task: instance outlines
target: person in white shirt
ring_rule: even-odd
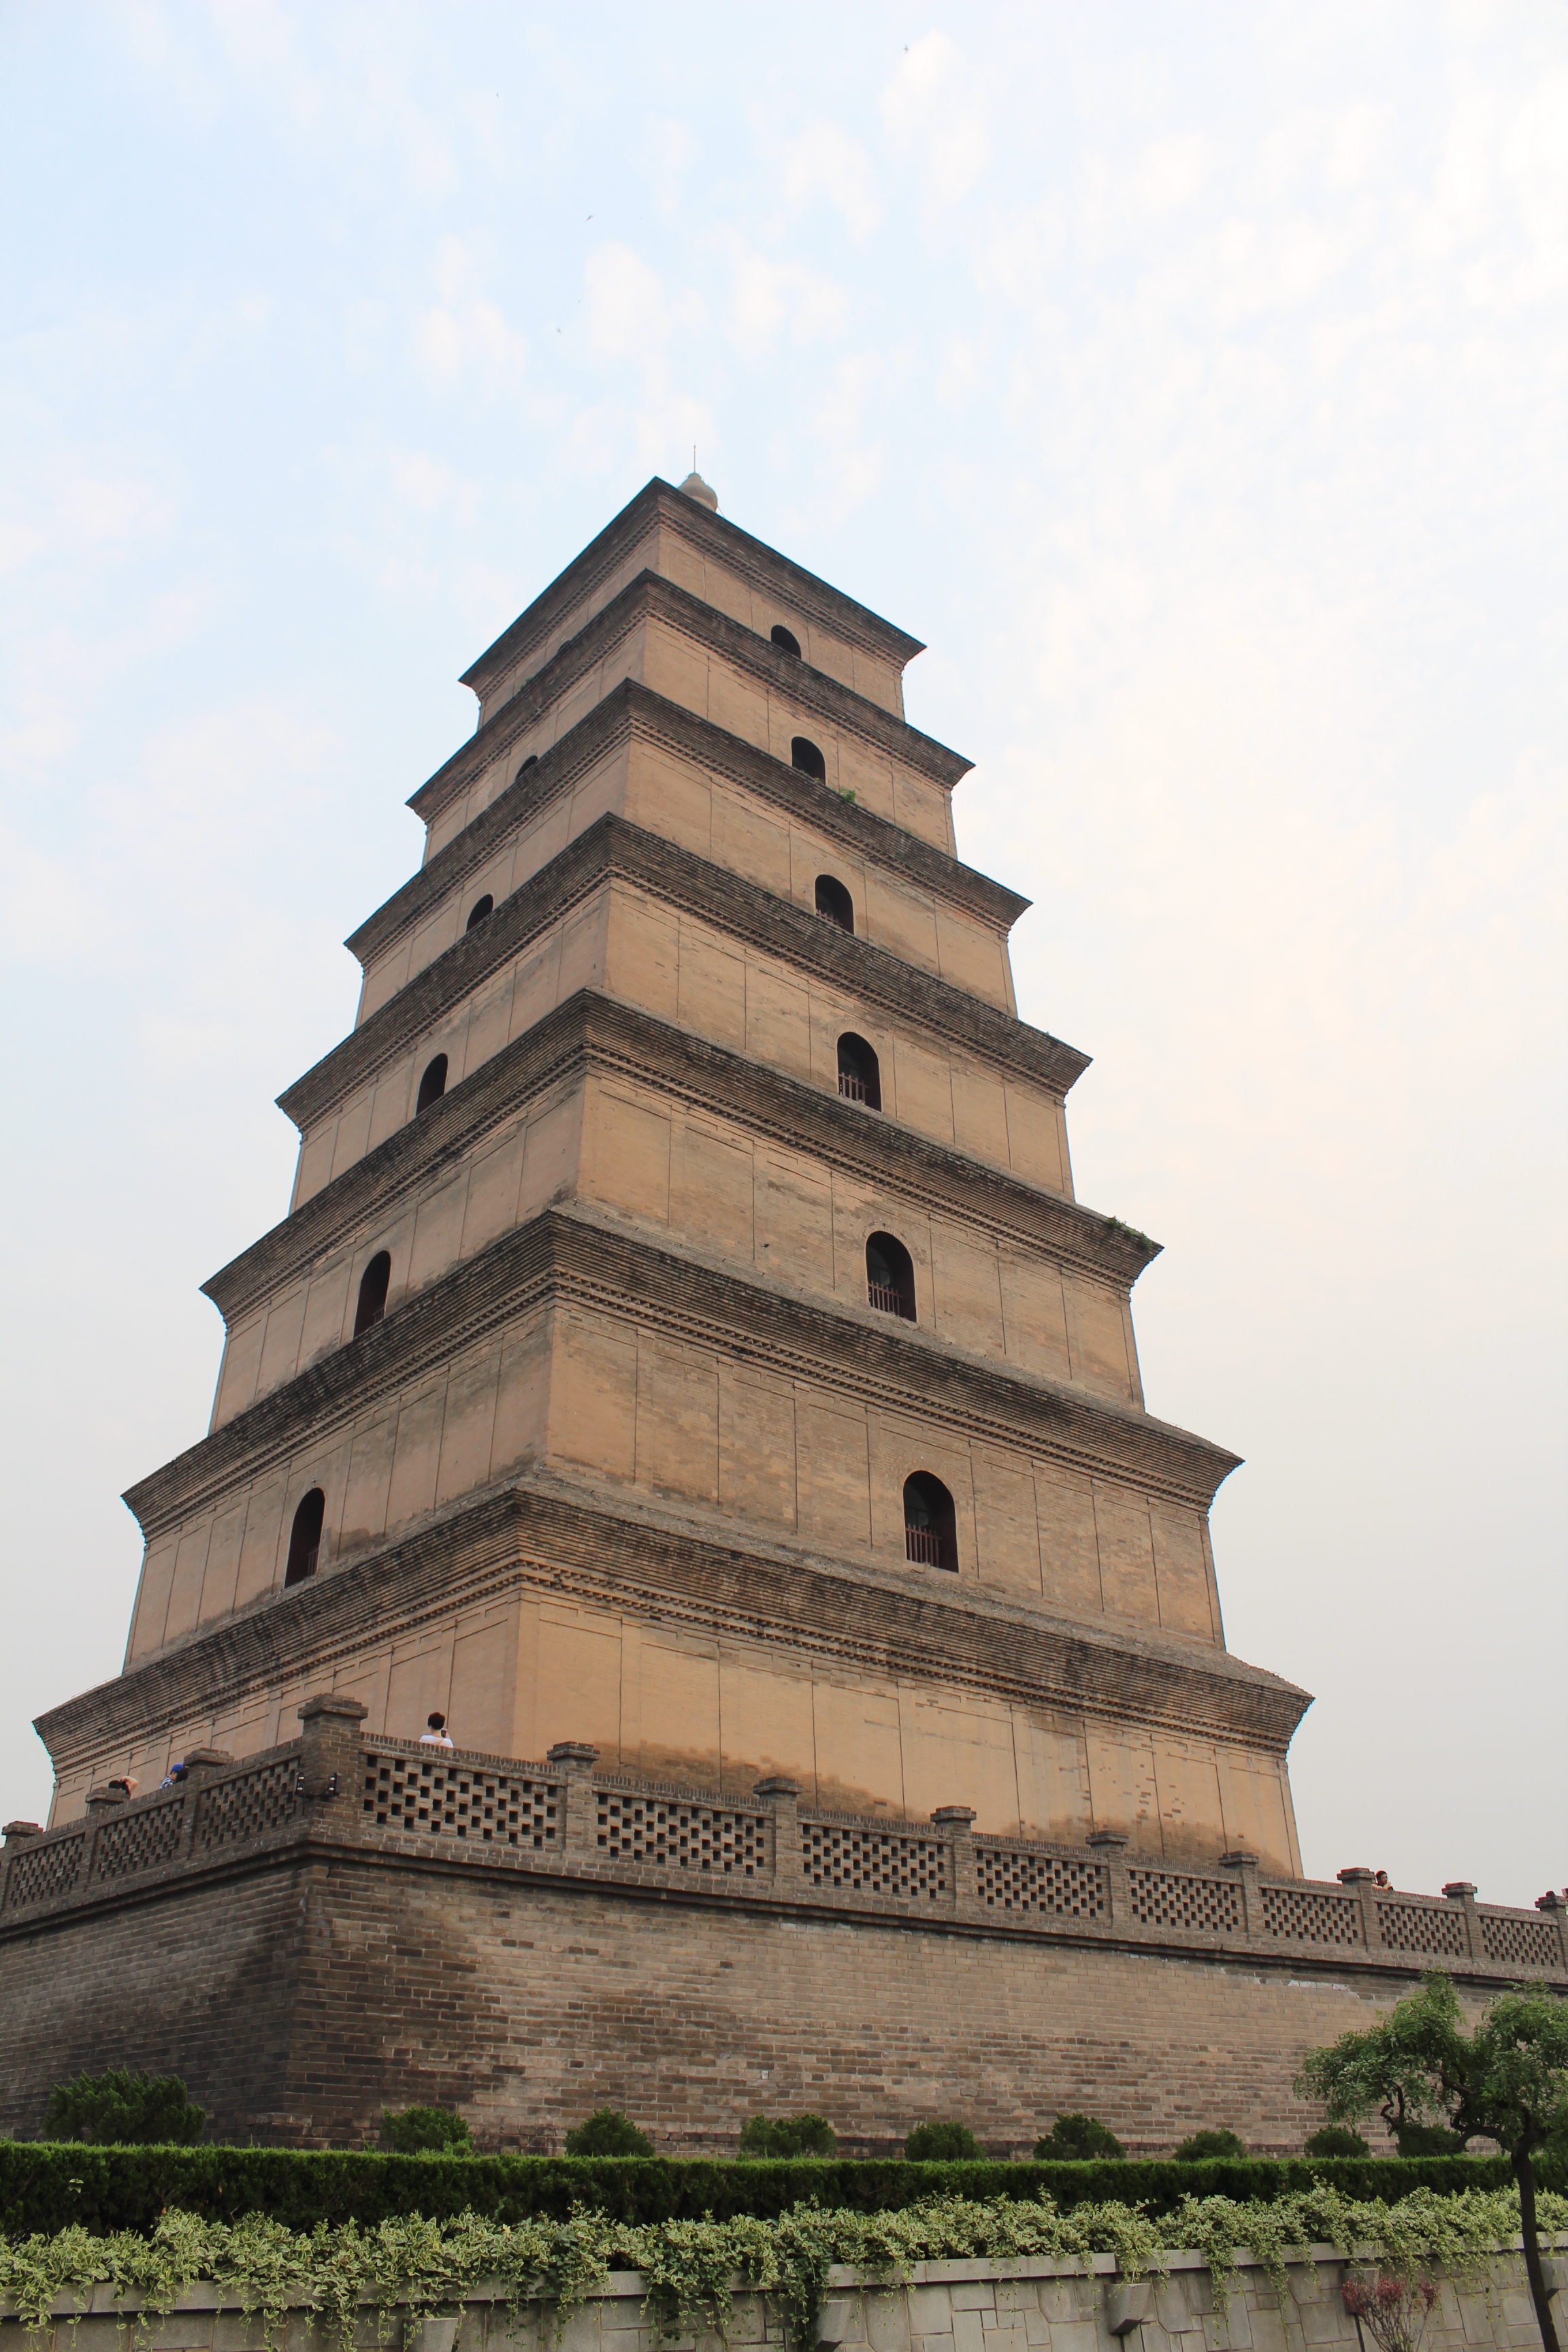
[[[452,1750],[456,1743],[447,1735],[445,1716],[438,1711],[431,1713],[427,1718],[427,1729],[420,1738],[419,1744],[427,1744]]]

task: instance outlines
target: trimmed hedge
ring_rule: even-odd
[[[0,2231],[12,2239],[80,2223],[93,2233],[149,2229],[166,2207],[224,2221],[261,2211],[298,2231],[353,2220],[369,2226],[404,2214],[445,2220],[468,2210],[492,2221],[515,2222],[535,2214],[564,2220],[578,2202],[628,2224],[750,2214],[771,2218],[803,2201],[867,2212],[903,2209],[936,2195],[1035,2200],[1045,2190],[1062,2211],[1105,2200],[1145,2204],[1153,2218],[1170,2212],[1187,2193],[1268,2201],[1326,2180],[1348,2197],[1393,2203],[1423,2186],[1440,2192],[1506,2187],[1513,2176],[1504,2158],[1247,2159],[1179,2166],[1167,2158],[1071,2163],[1034,2161],[911,2162],[892,2158],[762,2160],[538,2158],[513,2154],[468,2157],[210,2147],[130,2147],[0,2142]],[[1554,2159],[1537,2166],[1539,2185],[1568,2190],[1568,2165]]]

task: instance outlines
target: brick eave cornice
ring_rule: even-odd
[[[945,981],[710,862],[610,812],[600,818],[494,910],[489,920],[453,944],[276,1099],[301,1131],[363,1080],[395,1059],[398,1052],[570,908],[612,876],[641,887],[916,1027],[926,1027],[1003,1069],[1063,1097],[1088,1066],[1090,1057]]]
[[[763,1279],[754,1270],[704,1262],[582,1203],[548,1209],[455,1268],[374,1327],[247,1408],[122,1496],[149,1540],[194,1509],[297,1452],[302,1439],[343,1428],[360,1411],[410,1386],[501,1326],[556,1299],[645,1325],[670,1339],[847,1395],[877,1410],[917,1420],[932,1412],[973,1439],[1005,1445],[1088,1474],[1111,1476],[1187,1507],[1204,1510],[1240,1457],[1134,1408],[1036,1373],[976,1356],[910,1325],[885,1330],[886,1318]]]
[[[775,1141],[809,1149],[863,1181],[993,1228],[999,1235],[1046,1247],[1054,1260],[1129,1290],[1162,1245],[1088,1207],[1015,1176],[595,990],[583,990],[500,1050],[418,1118],[407,1122],[200,1286],[229,1323],[253,1303],[354,1231],[374,1211],[384,1214],[437,1170],[458,1160],[476,1139],[545,1088],[592,1067],[647,1078],[652,1085]]]
[[[657,572],[644,570],[594,616],[410,797],[405,804],[428,824],[433,822],[474,774],[530,727],[642,620],[658,617],[708,650],[721,652],[739,668],[832,723],[847,730],[949,793],[974,764],[878,703],[784,651]]]
[[[406,1536],[361,1553],[287,1594],[279,1591],[37,1718],[37,1728],[56,1759],[89,1742],[106,1750],[210,1712],[215,1689],[230,1696],[319,1674],[323,1684],[370,1642],[403,1636],[520,1583],[559,1601],[617,1604],[725,1638],[787,1644],[839,1668],[962,1686],[1027,1705],[1079,1708],[1097,1717],[1209,1734],[1283,1756],[1311,1696],[1282,1678],[1211,1646],[1122,1623],[1070,1617],[966,1585],[938,1587],[920,1572],[885,1562],[841,1560],[793,1540],[748,1530],[744,1538],[643,1498],[537,1470],[444,1508]]]
[[[531,646],[547,636],[557,616],[590,593],[598,581],[612,572],[656,517],[700,549],[710,550],[755,584],[784,593],[842,635],[902,667],[925,647],[921,641],[724,518],[688,498],[656,476],[471,665],[460,680],[481,697],[490,681],[521,661]]]
[[[633,679],[621,681],[345,940],[344,944],[364,967],[420,919],[455,880],[486,862],[507,835],[531,822],[553,800],[569,794],[577,778],[611,747],[634,736],[676,749],[761,794],[787,814],[805,816],[816,829],[883,868],[1006,930],[1033,902],[857,802],[847,803],[837,791]]]

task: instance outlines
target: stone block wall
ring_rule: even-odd
[[[1339,2291],[1352,2266],[1334,2248],[1317,2246],[1289,2266],[1283,2302],[1258,2263],[1245,2256],[1228,2296],[1221,2303],[1201,2256],[1176,2252],[1163,2281],[1127,2282],[1108,2255],[1082,2263],[959,2261],[917,2264],[900,2281],[873,2280],[843,2267],[834,2270],[816,2325],[816,2343],[848,2352],[1113,2352],[1131,2344],[1136,2352],[1363,2352]],[[721,2337],[705,2329],[660,2340],[644,2304],[646,2282],[637,2273],[618,2273],[571,2315],[562,2335],[553,2305],[527,2304],[513,2325],[501,2287],[481,2284],[459,2311],[398,2323],[384,2336],[368,2306],[355,2332],[359,2352],[394,2342],[404,2352],[720,2352]],[[1541,2340],[1519,2252],[1502,2249],[1482,2275],[1440,2280],[1440,2296],[1425,2330],[1422,2352],[1534,2352]],[[237,2308],[233,2294],[198,2282],[137,2340],[151,2352],[263,2352],[263,2320]],[[13,2306],[0,2301],[0,2352],[124,2352],[123,2318],[140,2306],[133,2296],[117,2304],[100,2286],[85,2315],[64,2296],[44,2337],[26,2338]],[[784,2346],[785,2335],[777,2302],[737,2288],[726,2337],[731,2347]],[[289,2315],[284,2352],[335,2352],[331,2342],[307,2310]]]

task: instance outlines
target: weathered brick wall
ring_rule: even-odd
[[[300,1847],[194,1885],[173,1877],[160,1888],[10,1932],[0,1943],[0,2011],[8,2063],[0,2073],[0,2131],[36,2131],[49,2089],[79,2072],[119,2064],[180,2073],[220,2137],[299,2144],[351,2143],[377,2126],[381,2105],[425,2099],[461,2108],[481,2144],[548,2148],[596,2105],[626,2107],[670,2147],[732,2146],[748,2114],[810,2106],[826,2114],[847,2145],[889,2145],[925,2116],[962,2115],[994,2149],[1026,2149],[1059,2108],[1098,2113],[1136,2150],[1166,2148],[1194,2126],[1227,2124],[1258,2150],[1296,2148],[1314,2122],[1289,2088],[1302,2050],[1361,2023],[1415,1982],[1382,1966],[1157,1955],[894,1921],[829,1919],[692,1893],[537,1882],[461,1860]]]

